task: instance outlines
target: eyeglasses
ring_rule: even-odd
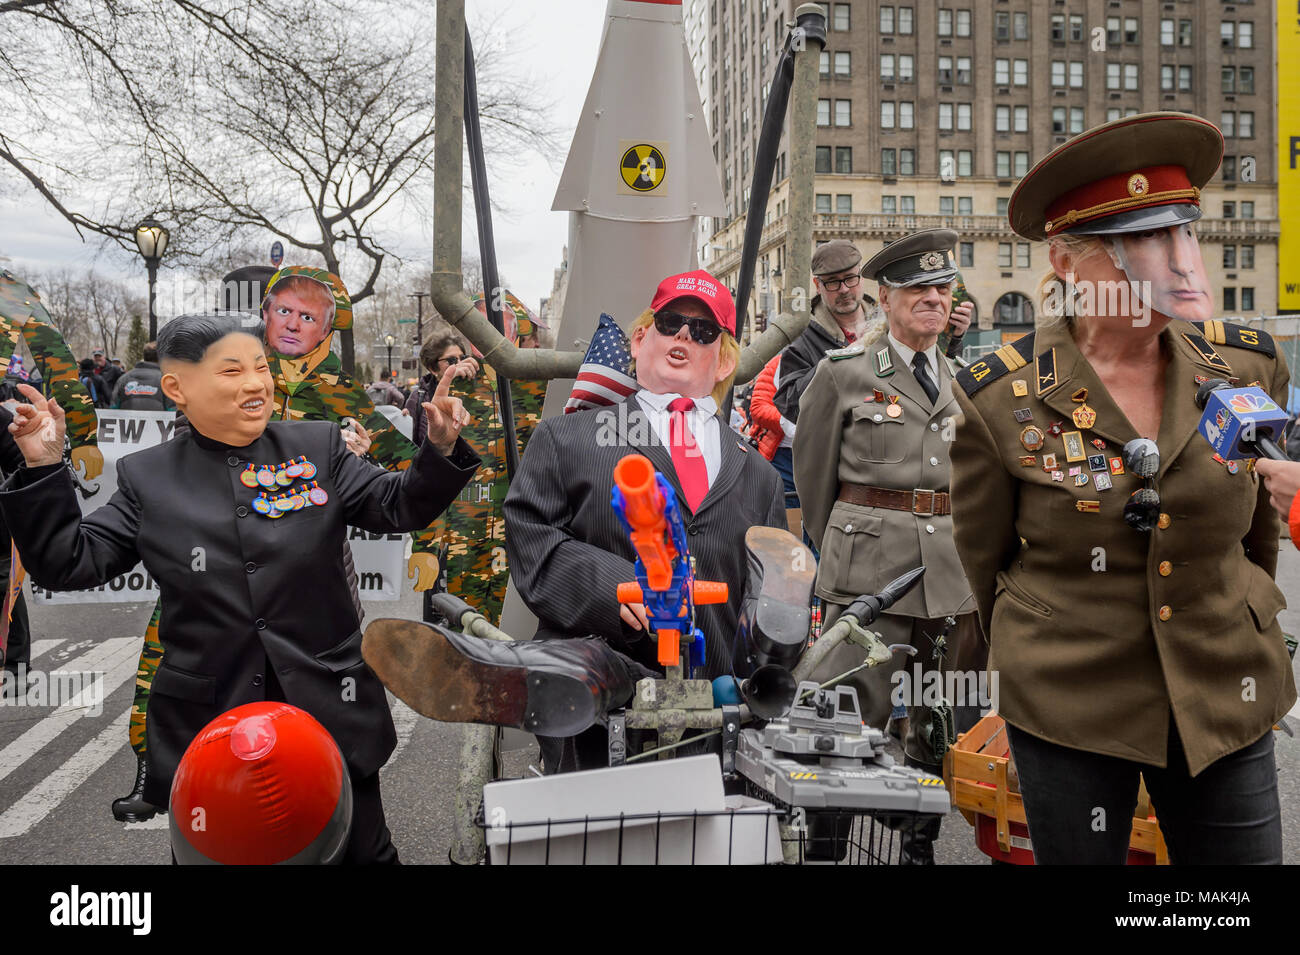
[[[465,356],[461,355],[459,356],[451,356],[439,358],[434,362],[435,366],[446,364],[449,368],[464,360]]]
[[[1155,441],[1144,438],[1137,438],[1125,444],[1122,450],[1123,461],[1129,472],[1144,480],[1145,486],[1133,492],[1123,510],[1124,520],[1138,532],[1150,532],[1157,526],[1161,509],[1161,501],[1153,479],[1160,469],[1160,453]]]
[[[829,292],[837,291],[842,287],[849,289],[857,288],[862,278],[858,273],[850,276],[838,279],[824,280],[820,280],[825,289]]]
[[[691,339],[701,345],[710,345],[717,339],[721,331],[721,327],[711,319],[687,316],[669,311],[660,311],[654,315],[654,324],[660,334],[670,337],[676,336],[684,324],[688,326]]]

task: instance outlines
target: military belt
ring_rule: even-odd
[[[892,489],[842,482],[840,486],[838,500],[857,505],[907,511],[919,516],[947,515],[951,513],[949,494],[925,489],[904,490]]]

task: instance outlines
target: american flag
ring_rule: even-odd
[[[565,408],[565,413],[618,404],[640,387],[630,372],[631,357],[629,340],[624,332],[610,316],[602,314]]]

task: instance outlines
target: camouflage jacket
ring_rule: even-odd
[[[67,435],[72,449],[97,446],[97,414],[89,393],[79,379],[78,364],[61,335],[52,325],[32,317],[28,318],[21,324],[6,317],[0,309],[0,378],[7,369],[20,337],[25,341],[42,379],[42,391],[56,399],[65,412],[67,421]]]

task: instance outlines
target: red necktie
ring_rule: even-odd
[[[670,447],[672,459],[680,485],[692,512],[696,512],[706,496],[709,484],[706,465],[700,449],[686,419],[686,413],[694,408],[694,401],[686,397],[679,397],[670,402]]]

